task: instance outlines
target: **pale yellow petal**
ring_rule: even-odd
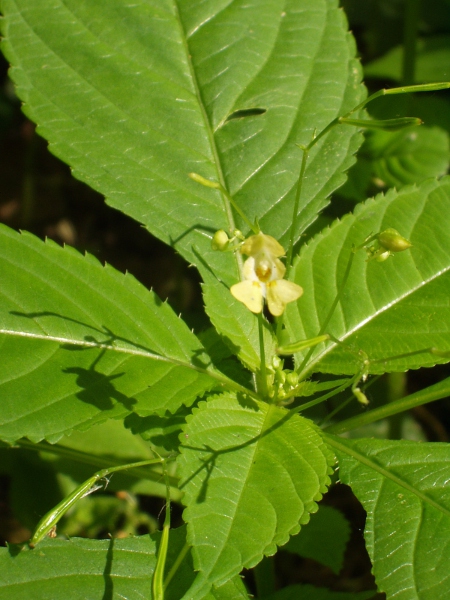
[[[271,257],[275,258],[285,255],[285,250],[276,239],[271,236],[261,233],[251,236],[245,240],[240,249],[241,253],[251,257],[261,253],[268,253]]]
[[[270,313],[275,316],[280,316],[284,311],[287,303],[297,300],[303,294],[303,289],[295,283],[284,280],[271,281],[267,286],[267,300]]]
[[[253,257],[249,257],[244,263],[243,268],[243,276],[245,280],[253,281],[257,281],[259,279],[258,278],[255,272],[255,260]]]
[[[263,293],[261,284],[256,281],[244,281],[231,286],[230,290],[231,294],[239,301],[243,303],[252,313],[259,313],[262,311],[263,303]]]

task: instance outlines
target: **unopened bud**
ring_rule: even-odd
[[[286,377],[286,380],[288,384],[292,387],[293,387],[297,386],[299,379],[299,375],[295,372],[289,372]]]
[[[399,232],[392,228],[390,228],[378,234],[377,238],[379,243],[381,247],[388,251],[393,252],[400,252],[409,249],[412,245],[407,239],[402,236]]]
[[[229,239],[227,233],[223,230],[217,230],[212,239],[211,246],[213,250],[223,251],[227,249],[229,243]]]

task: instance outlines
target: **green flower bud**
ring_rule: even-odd
[[[298,383],[299,379],[299,375],[298,374],[294,372],[287,373],[286,380],[290,387],[296,387]]]
[[[402,236],[399,232],[392,228],[390,228],[378,234],[377,238],[379,243],[381,247],[388,251],[393,252],[400,252],[409,249],[412,245],[407,239]]]
[[[217,250],[222,251],[226,250],[229,244],[229,239],[227,233],[223,230],[217,230],[212,239],[211,246],[213,250]]]

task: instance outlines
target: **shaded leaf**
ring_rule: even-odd
[[[351,487],[367,512],[365,532],[366,545],[373,564],[373,571],[380,590],[385,591],[388,597],[403,600],[444,600],[450,595],[450,562],[449,557],[450,521],[450,502],[448,468],[450,457],[450,444],[364,439],[350,441],[326,436],[327,441],[338,454],[340,479]]]
[[[356,593],[350,592],[335,592],[322,587],[315,587],[311,585],[293,585],[282,589],[275,593],[268,596],[264,596],[265,600],[298,600],[304,598],[308,600],[368,600],[374,597],[376,591],[368,591]]]
[[[394,133],[381,131],[372,132],[368,133],[366,141],[361,150],[363,159],[371,163],[373,175],[380,179],[387,187],[401,187],[406,184],[419,183],[430,177],[438,177],[446,174],[449,166],[449,138],[446,132],[438,128],[416,127]]]
[[[450,41],[448,35],[433,35],[418,41],[415,74],[415,83],[423,83],[447,81],[449,77],[448,74],[448,65],[450,62]],[[376,77],[384,79],[388,78],[399,81],[401,80],[401,73],[404,50],[403,46],[397,46],[388,52],[383,56],[367,64],[364,69],[366,77]]]
[[[334,573],[339,574],[342,567],[346,546],[350,536],[350,525],[341,512],[327,505],[320,505],[319,511],[312,516],[310,522],[295,536],[291,537],[287,544],[281,550],[298,554],[303,557],[315,560],[329,567]]]
[[[274,554],[278,545],[285,545],[290,535],[298,532],[301,524],[309,522],[309,513],[317,511],[316,501],[321,498],[329,481],[328,476],[333,459],[312,422],[273,405],[244,399],[240,401],[230,395],[223,395],[205,403],[201,402],[186,426],[181,437],[183,443],[178,461],[181,478],[180,489],[185,492],[184,501],[187,507],[183,513],[188,526],[188,540],[192,547],[195,568],[200,571],[187,599],[201,598],[213,582],[219,585],[242,570],[255,565],[266,555]]]

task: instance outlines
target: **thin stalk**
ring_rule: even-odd
[[[286,271],[285,276],[287,280],[292,264],[292,259],[294,243],[295,234],[297,226],[298,214],[298,210],[305,170],[309,151],[309,147],[302,147],[303,153],[301,165],[295,198],[290,233],[290,238],[288,251],[286,259]]]
[[[405,16],[404,21],[403,44],[402,78],[402,85],[409,85],[413,84],[415,77],[416,55],[416,49],[417,35],[420,11],[420,0],[407,0],[405,3]]]
[[[266,360],[265,356],[263,320],[264,319],[262,311],[258,315],[258,327],[260,350],[260,370],[262,394],[265,398],[267,395],[267,381]]]
[[[177,557],[165,579],[164,584],[164,589],[167,589],[168,586],[178,570],[186,555],[190,551],[190,546],[186,543]]]
[[[162,534],[158,552],[157,560],[152,581],[152,598],[155,600],[164,600],[166,586],[164,582],[164,574],[169,543],[170,525],[171,520],[170,487],[165,466],[165,462],[163,462],[164,476],[166,487],[166,510]]]
[[[269,596],[275,592],[275,566],[273,557],[264,557],[260,563],[254,567],[253,571],[258,599]]]
[[[335,298],[323,323],[321,327],[317,337],[323,335],[325,331],[341,298],[350,273],[354,258],[355,250],[353,249],[350,255],[343,278],[342,280]],[[311,347],[300,366],[297,372],[301,373],[308,363],[314,351],[314,347]]]
[[[307,409],[317,405],[325,401],[343,391],[353,384],[357,377],[356,375],[355,377],[351,378],[344,383],[330,392],[316,399],[309,402],[305,403],[298,407],[291,410],[296,413],[302,412]]]
[[[260,230],[258,226],[254,224],[252,224],[245,214],[226,189],[220,184],[218,184],[218,188],[227,199],[236,211],[254,234],[260,233]]]
[[[381,407],[347,419],[324,428],[324,431],[335,434],[341,434],[389,417],[436,400],[448,397],[450,394],[450,378],[423,390],[415,393]]]

